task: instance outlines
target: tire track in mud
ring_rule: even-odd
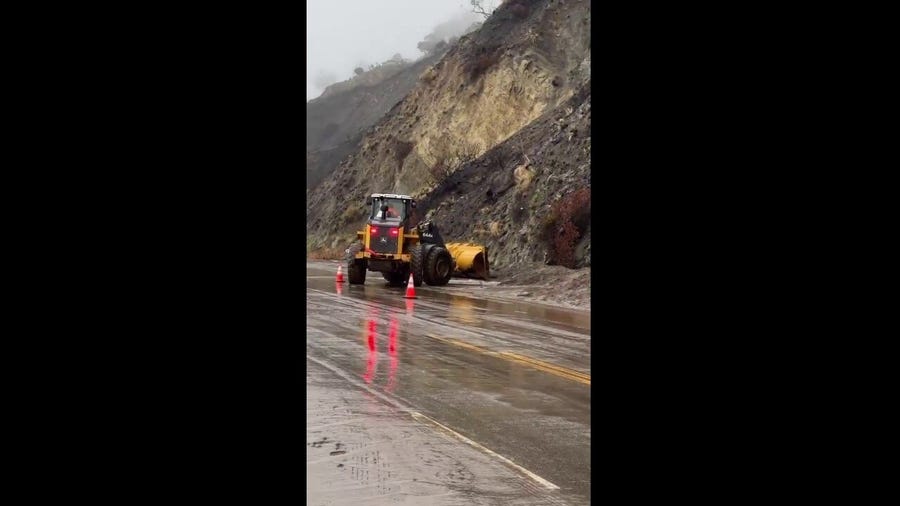
[[[445,431],[451,431],[453,435],[486,454],[499,459],[519,472],[552,490],[558,489],[559,487],[516,464],[508,459],[473,441],[434,420],[419,413],[410,406],[405,405],[397,399],[380,392],[360,382],[347,374],[338,367],[327,362],[307,355],[307,359],[312,361],[336,374],[357,387],[372,394],[386,404],[401,412],[405,413],[416,420],[427,418],[432,424],[436,424]],[[366,480],[369,474],[365,474]]]
[[[366,440],[365,430],[360,423],[360,417],[375,416],[388,416],[389,414],[370,405],[368,409],[354,408],[354,396],[343,393],[332,393],[324,398],[320,396],[314,401],[316,405],[307,405],[308,416],[320,422],[311,424],[307,429],[308,447],[322,450],[316,455],[307,454],[307,466],[325,466],[336,469],[343,480],[332,480],[336,484],[351,481],[353,485],[340,484],[341,493],[354,500],[370,503],[374,498],[392,493],[392,472],[390,462],[378,447],[378,441],[372,442]],[[329,382],[332,390],[340,384],[338,380]],[[408,434],[408,430],[400,434],[400,439],[404,439],[403,434]]]

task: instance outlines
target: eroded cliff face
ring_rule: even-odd
[[[462,38],[437,62],[423,70],[411,91],[362,136],[358,146],[318,188],[308,192],[307,240],[311,247],[344,248],[354,237],[366,218],[365,196],[374,192],[407,193],[419,199],[421,214],[430,213],[447,240],[474,240],[491,246],[491,261],[497,266],[544,259],[540,212],[571,192],[590,185],[590,1],[511,0],[501,5],[479,30]],[[579,265],[589,264],[589,223],[579,237]]]
[[[557,262],[553,248],[558,243],[561,224],[555,208],[566,199],[590,190],[591,144],[591,102],[590,81],[586,81],[576,93],[560,106],[551,110],[478,159],[465,164],[421,199],[419,208],[425,210],[425,216],[438,224],[445,239],[479,243],[488,247],[493,269],[500,270],[511,265],[533,262]],[[590,266],[590,204],[582,201],[572,214],[586,213],[587,223],[579,223],[580,233],[574,239],[574,267]]]

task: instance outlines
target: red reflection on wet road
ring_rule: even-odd
[[[388,392],[392,392],[396,386],[396,382],[395,379],[399,361],[398,356],[397,338],[398,330],[398,323],[395,317],[393,315],[390,322],[389,337],[389,352],[390,362],[388,382],[385,388]]]
[[[375,378],[378,362],[378,343],[377,320],[377,311],[371,311],[366,321],[366,343],[367,347],[366,370],[362,377],[367,384],[371,384]],[[391,314],[388,333],[388,352],[390,361],[387,382],[385,389],[390,392],[396,388],[396,375],[399,365],[399,352],[398,345],[399,323],[395,316]]]
[[[367,320],[367,325],[368,329],[367,336],[368,353],[366,365],[366,371],[363,377],[367,384],[371,384],[374,377],[377,366],[377,312],[370,312],[370,316]]]

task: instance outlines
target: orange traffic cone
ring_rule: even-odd
[[[410,276],[408,281],[406,293],[404,297],[408,299],[413,299],[417,298],[415,294],[413,275],[411,272]]]
[[[339,283],[343,283],[344,281],[344,277],[342,271],[342,267],[339,263],[339,265],[336,277],[336,282]]]

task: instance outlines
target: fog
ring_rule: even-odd
[[[307,0],[307,101],[318,97],[329,84],[349,79],[353,74],[353,69],[387,61],[398,52],[406,60],[419,59],[423,54],[416,46],[437,29],[442,36],[453,31],[460,32],[472,22],[483,18],[473,14],[469,0]]]

